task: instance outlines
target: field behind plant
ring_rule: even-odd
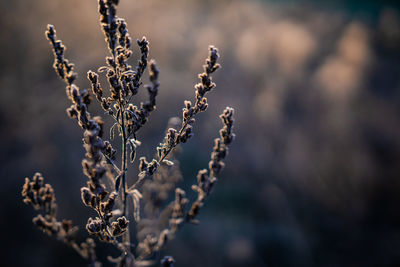
[[[186,179],[181,186],[189,191],[198,170],[208,164],[211,139],[221,124],[217,117],[227,105],[235,108],[237,138],[226,161],[227,167],[199,217],[201,223],[197,226],[186,226],[169,245],[166,254],[171,253],[180,266],[400,266],[400,77],[400,10],[392,4],[345,6],[302,1],[300,5],[287,0],[283,3],[250,1],[121,0],[119,15],[126,18],[132,38],[141,38],[144,34],[150,41],[150,57],[157,59],[161,84],[156,109],[151,116],[151,123],[145,126],[137,138],[147,145],[139,148],[138,155],[152,156],[153,148],[162,140],[168,117],[181,115],[182,100],[190,98],[209,44],[219,47],[222,68],[214,77],[217,87],[209,96],[210,108],[206,114],[199,115],[194,130],[196,137],[183,147],[181,166]],[[58,36],[68,48],[66,56],[76,64],[79,87],[89,88],[85,71],[102,66],[106,50],[96,11],[96,1],[1,0],[0,5],[1,15],[0,52],[0,175],[3,182],[0,188],[0,226],[2,230],[1,266],[80,266],[84,263],[72,250],[40,233],[31,223],[33,211],[22,203],[20,192],[25,177],[40,169],[56,191],[60,217],[67,217],[83,227],[86,223],[88,209],[81,203],[79,190],[86,182],[80,163],[84,153],[81,144],[81,131],[64,113],[68,105],[63,86],[51,69],[52,55],[44,34],[45,26],[50,22],[57,27]],[[146,97],[142,90],[138,98]]]

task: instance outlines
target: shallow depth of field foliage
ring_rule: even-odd
[[[227,166],[199,216],[200,225],[186,225],[168,245],[163,255],[173,255],[177,266],[395,266],[400,264],[400,219],[398,209],[400,202],[400,125],[398,120],[400,111],[400,12],[394,1],[323,1],[289,1],[225,0],[217,1],[150,0],[121,2],[118,15],[128,22],[129,34],[135,39],[145,35],[150,42],[150,57],[156,59],[160,74],[161,88],[157,97],[157,109],[152,112],[149,123],[141,129],[142,155],[152,159],[155,148],[163,138],[169,117],[181,116],[182,99],[192,99],[195,84],[209,44],[220,48],[222,68],[212,77],[218,88],[208,97],[209,107],[206,113],[200,114],[194,126],[195,136],[186,144],[178,157],[183,176],[189,178],[178,185],[188,192],[187,198],[194,201],[196,194],[190,188],[198,171],[208,164],[210,143],[220,125],[218,116],[224,106],[235,106],[235,132],[237,137],[226,160]],[[3,238],[9,240],[1,251],[5,266],[73,266],[82,264],[81,258],[71,249],[38,231],[30,221],[37,213],[21,202],[20,191],[23,178],[40,170],[54,189],[59,206],[58,217],[71,219],[76,225],[85,226],[89,210],[80,201],[80,189],[87,182],[80,166],[84,150],[81,145],[82,131],[64,113],[70,104],[51,66],[52,56],[42,31],[49,22],[57,26],[57,33],[67,47],[67,58],[76,64],[77,84],[80,88],[88,88],[85,72],[103,65],[107,51],[103,34],[99,28],[96,1],[30,1],[0,1],[2,33],[0,37],[1,56],[0,75],[0,139],[2,149],[0,174],[4,183],[0,190]],[[144,90],[137,94],[137,101],[147,101],[147,94]],[[109,247],[98,244],[100,255],[106,255]],[[133,66],[139,58],[137,51],[131,60]],[[85,240],[86,235],[83,230],[79,240]],[[100,107],[92,113],[101,114]]]

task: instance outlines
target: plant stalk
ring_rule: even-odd
[[[122,151],[122,161],[121,165],[122,177],[122,205],[123,216],[127,217],[128,210],[127,203],[127,183],[126,179],[127,165],[127,140],[125,124],[125,109],[122,103],[120,103],[121,115],[121,119]],[[129,226],[127,230],[123,235],[122,238],[123,243],[128,246],[129,246],[129,252],[130,250],[130,235]]]

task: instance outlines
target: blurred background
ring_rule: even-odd
[[[167,0],[121,0],[118,15],[127,20],[130,34],[134,39],[146,36],[150,41],[150,56],[158,61],[161,85],[156,110],[137,137],[145,144],[139,148],[139,155],[151,157],[162,138],[169,117],[180,116],[184,100],[194,98],[194,85],[208,51],[209,43],[220,49],[222,69],[213,76],[218,88],[209,95],[209,111],[198,116],[194,129],[195,137],[186,144],[180,157],[184,181],[179,186],[186,189],[191,199],[196,196],[189,189],[199,169],[207,166],[214,139],[221,124],[217,116],[227,105],[236,109],[236,139],[230,148],[227,164],[214,191],[201,211],[199,226],[186,225],[162,254],[173,255],[178,266],[400,266],[400,19],[399,6],[393,1],[347,1]],[[76,64],[79,86],[87,89],[86,71],[103,65],[107,49],[98,22],[97,1],[1,0],[0,73],[0,177],[3,182],[0,188],[0,213],[2,266],[85,266],[84,261],[71,249],[38,231],[30,221],[36,212],[22,202],[20,194],[25,177],[40,171],[55,190],[59,206],[58,218],[68,218],[81,227],[80,238],[87,236],[84,227],[88,217],[95,215],[81,203],[79,190],[86,182],[80,164],[84,151],[81,145],[82,131],[64,112],[69,105],[63,85],[52,68],[53,55],[43,32],[48,22],[56,26],[58,36],[67,47],[66,57]],[[100,255],[109,247],[100,245]],[[133,66],[139,51],[134,50]],[[142,90],[139,99],[146,96]],[[90,108],[95,111],[96,102]]]

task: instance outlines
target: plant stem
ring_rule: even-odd
[[[127,184],[126,180],[127,164],[127,139],[125,125],[125,108],[122,103],[120,103],[121,119],[121,124],[122,146],[122,161],[121,165],[122,177],[122,203],[123,215],[124,217],[128,213],[127,208]],[[122,239],[123,243],[128,245],[129,247],[130,245],[130,232],[128,227],[128,230],[123,234]],[[130,247],[129,250],[130,252]]]

